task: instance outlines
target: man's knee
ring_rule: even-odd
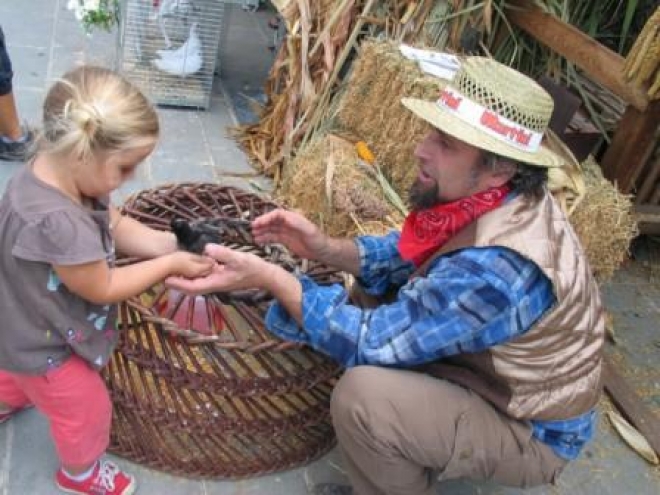
[[[363,423],[370,410],[378,407],[379,399],[387,393],[383,385],[382,368],[371,366],[358,366],[346,370],[336,385],[332,395],[330,408],[333,421],[336,427],[346,424]]]

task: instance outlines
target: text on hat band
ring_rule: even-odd
[[[542,140],[543,134],[521,125],[475,102],[463,94],[450,88],[445,88],[436,103],[444,110],[448,111],[465,122],[479,129],[497,139],[524,151],[534,153],[538,150]]]

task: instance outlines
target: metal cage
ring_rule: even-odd
[[[143,91],[155,104],[188,107],[205,108],[209,106],[214,74],[217,69],[219,44],[224,28],[225,0],[122,0],[120,28],[118,39],[118,66],[120,71]]]

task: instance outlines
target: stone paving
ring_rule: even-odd
[[[261,192],[270,190],[270,182],[255,173],[233,141],[227,137],[227,127],[237,124],[232,100],[241,93],[253,94],[267,73],[272,32],[266,28],[267,12],[247,13],[234,6],[230,12],[225,40],[220,55],[220,77],[216,78],[209,110],[159,108],[163,130],[161,142],[155,152],[140,169],[135,180],[120,190],[114,199],[118,204],[135,191],[177,181],[213,181]],[[5,31],[15,70],[15,92],[22,117],[32,123],[39,123],[41,102],[50,83],[75,63],[92,62],[112,67],[115,59],[116,38],[113,34],[98,33],[90,37],[84,36],[73,16],[66,8],[67,0],[31,0],[27,2],[0,0],[0,23]],[[495,494],[570,495],[622,494],[655,495],[660,494],[660,471],[646,463],[624,444],[601,415],[597,438],[580,459],[569,466],[557,485],[523,491],[482,483],[454,482],[438,485],[437,493],[457,495]],[[605,300],[613,316],[619,344],[611,351],[627,363],[649,406],[660,411],[660,378],[657,371],[660,360],[660,314],[658,281],[641,262],[630,262],[603,290]],[[334,450],[323,458],[305,467],[273,475],[241,481],[190,480],[171,476],[135,465],[123,459],[116,459],[121,465],[137,475],[140,495],[237,495],[241,494],[304,495],[311,482],[345,481],[338,452]],[[58,463],[45,419],[32,409],[0,427],[0,495],[48,495],[58,493],[51,480]],[[0,189],[21,164],[0,162]]]

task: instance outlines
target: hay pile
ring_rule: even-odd
[[[288,173],[278,193],[278,199],[291,208],[301,211],[330,235],[341,236],[350,236],[358,234],[381,234],[400,226],[402,218],[387,200],[384,192],[367,167],[370,166],[359,160],[354,143],[332,134],[320,136],[301,150],[295,159],[291,162]]]
[[[632,240],[638,233],[637,224],[633,216],[631,196],[622,194],[612,183],[603,177],[600,165],[590,156],[586,161],[582,163],[582,168],[586,189],[584,197],[578,204],[569,218],[582,244],[593,271],[598,281],[602,283],[610,279],[613,274],[627,257],[630,244]]]
[[[383,171],[397,192],[407,191],[417,175],[417,168],[413,153],[415,146],[428,131],[430,126],[401,105],[400,100],[404,97],[413,97],[433,99],[439,95],[440,87],[438,79],[425,75],[418,67],[416,63],[405,58],[400,52],[397,43],[373,41],[366,41],[361,46],[358,58],[354,61],[352,73],[349,79],[346,91],[341,100],[336,122],[344,129],[355,134],[365,141],[374,152]]]

